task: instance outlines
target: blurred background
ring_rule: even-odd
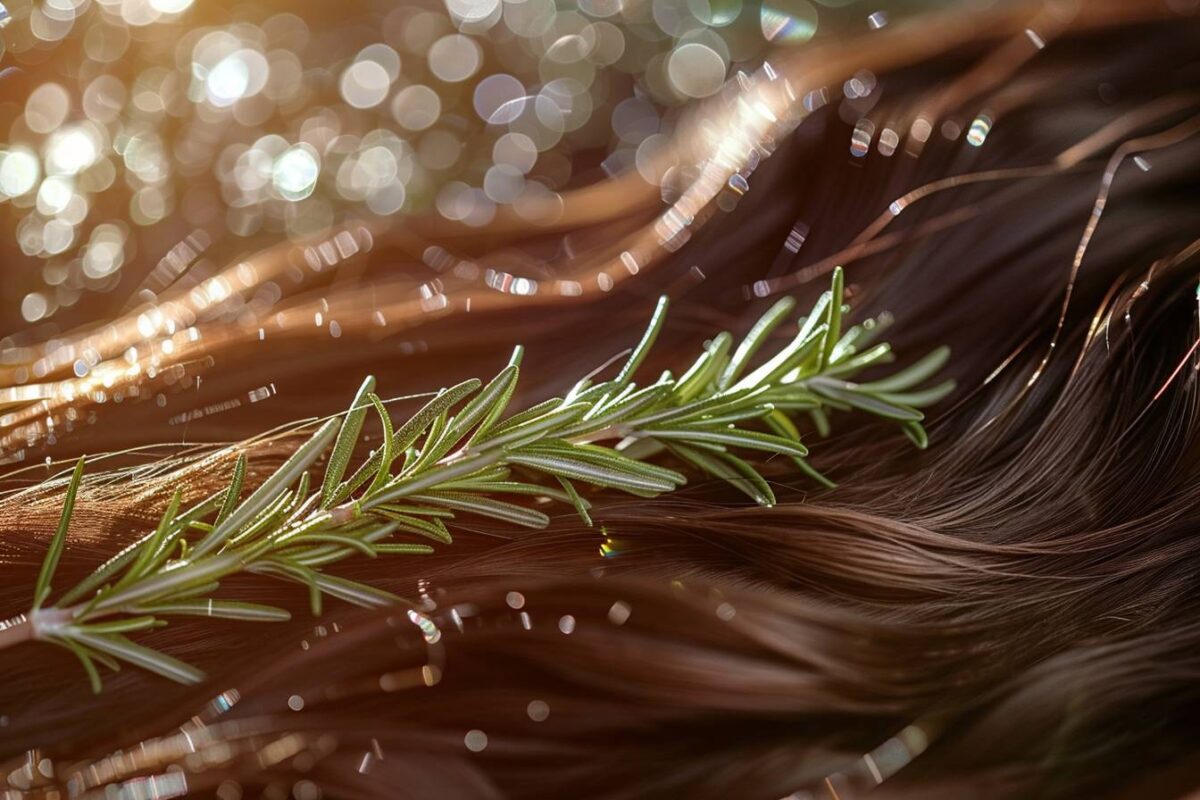
[[[738,323],[758,300],[822,285],[833,258],[883,232],[873,221],[927,176],[1042,164],[1128,106],[1195,81],[1177,66],[1195,42],[1185,31],[1153,48],[1137,48],[1134,21],[1193,13],[1195,0],[1131,3],[874,0],[452,0],[411,4],[366,0],[297,3],[173,0],[2,0],[0,43],[0,463],[21,467],[84,448],[94,451],[129,442],[231,440],[294,418],[338,408],[367,371],[383,372],[395,393],[430,389],[519,342],[547,342],[545,373],[530,372],[531,398],[596,365],[572,360],[606,337],[614,354],[635,338],[659,291],[691,299],[675,317],[683,335]],[[1072,79],[1074,43],[1046,47],[1070,29],[1099,30],[1083,57],[1090,62],[1161,59],[1154,85]],[[607,302],[606,330],[581,329],[565,308]],[[1037,102],[1061,108],[1023,131],[1018,111]],[[713,269],[739,272],[705,293]],[[694,239],[714,217],[724,219],[718,233]]]

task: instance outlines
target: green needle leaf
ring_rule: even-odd
[[[479,394],[472,398],[455,418],[447,437],[452,443],[456,443],[478,424],[477,436],[485,432],[504,411],[516,387],[520,369],[514,364],[510,364],[482,389]]]
[[[713,477],[727,482],[747,495],[760,505],[773,506],[776,502],[775,496],[768,483],[754,468],[744,461],[728,453],[708,452],[677,442],[668,444],[668,449],[684,460]]]
[[[815,379],[811,384],[813,390],[824,397],[873,414],[888,419],[904,422],[922,420],[925,416],[914,408],[887,402],[876,395],[868,394],[859,386],[834,379],[821,379],[818,383]]]
[[[204,673],[194,667],[160,652],[138,645],[118,634],[100,635],[80,631],[72,633],[72,637],[77,643],[160,675],[176,682],[184,684],[197,684],[203,681]]]
[[[367,412],[372,403],[377,403],[377,398],[368,403],[368,396],[374,397],[375,380],[374,376],[367,376],[359,388],[339,429],[327,466],[322,486],[321,501],[323,509],[329,506],[344,475],[351,456],[358,442]]]
[[[579,516],[588,527],[593,527],[593,523],[588,511],[589,505],[582,499],[573,485],[566,479],[559,477],[558,480],[563,489],[566,493]]]
[[[622,387],[630,381],[653,345],[664,323],[669,301],[665,295],[659,299],[648,326],[642,338],[634,348],[625,364],[615,379],[614,384],[618,387]]]
[[[818,371],[822,370],[828,363],[834,349],[841,336],[841,330],[844,272],[841,266],[836,266],[832,274],[832,284],[830,292],[830,301],[827,307],[827,315],[826,330],[823,336],[823,344],[819,354],[817,367]]]
[[[87,648],[68,638],[51,637],[48,641],[64,647],[76,655],[88,676],[91,689],[94,694],[100,694],[103,687],[100,675],[94,664],[93,659]]]
[[[86,458],[81,457],[76,464],[66,492],[59,523],[41,567],[35,588],[33,610],[39,609],[51,591],[51,582],[62,553],[79,486],[81,482]]]
[[[543,513],[517,505],[471,494],[440,491],[436,493],[417,495],[411,499],[419,502],[440,505],[459,511],[471,513],[526,527],[540,529],[549,525],[549,517]]]
[[[240,453],[235,463],[232,477],[228,488],[225,493],[221,508],[213,524],[214,527],[224,522],[237,506],[243,485],[246,472],[247,460],[244,453]]]
[[[696,425],[664,430],[653,429],[646,434],[662,440],[677,440],[692,444],[703,443],[757,450],[799,457],[807,456],[808,450],[801,443],[770,434],[733,428],[719,429],[709,429]]]
[[[886,378],[871,382],[859,384],[861,390],[871,392],[894,392],[906,390],[928,379],[941,370],[949,358],[950,350],[946,345],[934,350],[908,367]]]
[[[210,552],[222,545],[238,528],[275,500],[281,491],[290,485],[319,457],[336,433],[340,424],[337,419],[328,421],[261,485],[225,520],[195,546],[192,551],[193,560]]]
[[[391,466],[395,454],[393,436],[393,428],[390,416],[380,400],[374,393],[368,393],[369,400],[374,406],[382,424],[382,449],[378,469],[371,484],[365,494],[370,495],[388,482],[391,477]]]
[[[247,621],[288,621],[292,616],[286,609],[260,604],[226,600],[207,599],[195,601],[181,601],[140,606],[131,609],[132,613],[148,614],[162,616],[194,616]]]
[[[784,297],[775,303],[752,327],[735,351],[729,363],[718,380],[718,388],[723,390],[729,386],[742,374],[749,362],[773,332],[793,310],[795,306],[795,300],[790,297]]]

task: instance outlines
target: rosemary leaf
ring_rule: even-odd
[[[62,553],[79,486],[81,482],[85,463],[85,459],[81,457],[75,465],[65,496],[59,523],[41,567],[35,588],[33,609],[38,610],[52,590],[51,582]]]

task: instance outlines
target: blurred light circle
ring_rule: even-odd
[[[532,169],[537,160],[538,150],[532,139],[523,134],[510,132],[505,134],[498,139],[493,146],[493,160],[496,165],[505,165],[513,167],[526,174]]]
[[[269,73],[269,65],[265,57],[257,51],[248,49],[240,49],[222,58],[205,76],[205,90],[208,100],[216,107],[228,107],[241,99],[258,93],[265,86]]]
[[[723,27],[731,24],[739,17],[742,10],[742,0],[688,0],[688,8],[694,16],[706,25],[714,27]]]
[[[40,176],[41,171],[39,161],[33,153],[23,148],[13,150],[6,153],[0,153],[0,192],[9,197],[17,197],[25,194],[34,188]]]
[[[389,91],[391,80],[385,68],[375,61],[366,60],[353,63],[342,73],[340,84],[340,92],[344,100],[354,108],[364,109],[373,107],[384,101]]]
[[[417,131],[427,129],[437,121],[441,113],[441,103],[438,95],[432,88],[422,85],[413,85],[403,89],[392,99],[391,110],[394,118],[405,129]]]
[[[621,12],[625,6],[622,0],[579,0],[578,3],[580,10],[593,17],[603,18],[613,16]]]
[[[702,26],[689,9],[686,0],[654,0],[651,7],[654,21],[662,32],[670,36],[679,37],[698,29]]]
[[[70,223],[60,219],[54,219],[47,222],[43,231],[43,248],[46,255],[57,255],[63,253],[74,243],[75,229]]]
[[[613,111],[611,120],[613,131],[624,141],[636,144],[659,130],[660,121],[657,111],[650,102],[636,97],[630,97],[617,104]]]
[[[621,58],[625,51],[626,45],[624,33],[614,24],[607,22],[597,22],[591,26],[595,39],[595,44],[589,55],[589,60],[596,65],[605,66],[614,64]]]
[[[406,190],[403,184],[398,180],[394,180],[373,192],[367,197],[366,204],[373,213],[384,216],[400,212],[406,200]]]
[[[65,210],[74,194],[72,183],[70,179],[59,176],[52,176],[43,181],[38,191],[36,203],[37,211],[46,216],[53,216]]]
[[[727,65],[721,55],[706,45],[696,41],[678,46],[669,57],[667,67],[668,75],[672,85],[681,95],[694,98],[703,98],[716,93],[724,83]]]
[[[513,76],[505,74],[498,74],[487,77],[478,84],[474,93],[474,106],[478,116],[490,124],[506,125],[518,117],[523,110],[527,99],[525,86]]]
[[[539,93],[535,99],[534,108],[537,119],[547,130],[560,133],[565,130],[565,113],[561,104],[564,98],[559,94],[552,91],[546,91],[547,87],[543,87],[543,91]],[[565,99],[569,102],[569,97]]]
[[[523,192],[525,180],[523,172],[515,167],[508,165],[494,165],[486,172],[483,184],[484,191],[488,198],[497,203],[511,203]]]
[[[460,181],[454,181],[447,184],[438,192],[435,203],[439,213],[444,217],[451,220],[460,221],[470,214],[473,204],[473,196],[471,188],[466,184]]]
[[[399,54],[389,45],[381,43],[376,43],[363,48],[356,57],[355,61],[371,61],[380,65],[387,73],[390,81],[394,82],[400,77],[401,60]]]
[[[463,145],[457,136],[450,131],[442,130],[434,130],[424,135],[418,145],[418,157],[422,165],[429,169],[439,170],[448,168],[454,165],[460,157]]]
[[[760,22],[763,35],[768,41],[793,42],[804,42],[810,40],[816,32],[818,25],[818,11],[808,0],[771,0],[761,7]]]
[[[65,120],[70,108],[70,97],[66,89],[55,83],[46,83],[34,90],[27,99],[25,109],[25,122],[30,129],[38,133],[49,133],[59,127]]]
[[[83,110],[88,118],[99,123],[112,122],[119,116],[127,101],[127,93],[125,87],[120,80],[111,75],[102,75],[90,83],[84,91],[82,99]]]
[[[193,0],[149,0],[151,7],[158,12],[166,14],[178,13],[184,11],[193,4]]]
[[[21,313],[26,322],[33,323],[43,318],[46,314],[49,308],[45,296],[37,292],[31,292],[24,297],[21,304]]]
[[[577,130],[589,121],[592,111],[592,99],[585,86],[572,78],[560,78],[548,82],[539,93],[539,97],[549,98],[562,113],[562,130],[567,131]]]
[[[94,279],[104,278],[122,267],[125,257],[125,234],[122,229],[110,222],[96,226],[82,258],[82,269],[85,276]]]
[[[540,36],[551,28],[557,15],[557,10],[553,0],[525,0],[521,2],[504,2],[503,18],[506,25],[515,35],[530,38]]]
[[[158,187],[149,186],[138,190],[130,200],[130,212],[132,220],[139,225],[152,225],[164,219],[171,209],[170,198]]]
[[[480,47],[473,39],[461,34],[450,34],[437,40],[429,50],[428,63],[431,71],[440,79],[447,82],[460,82],[467,79],[477,71],[481,63],[482,57]]]
[[[589,27],[587,36],[575,33],[565,35],[558,38],[546,51],[546,58],[561,64],[570,64],[585,59],[590,53],[595,43],[595,34]]]
[[[94,132],[80,125],[60,129],[49,137],[45,146],[45,155],[46,173],[51,174],[60,174],[75,175],[95,163],[99,154],[99,145],[95,138]]]
[[[309,197],[315,189],[320,170],[316,154],[312,147],[306,144],[300,144],[287,149],[276,159],[272,171],[272,182],[277,192],[285,199],[295,202]]]
[[[641,142],[637,148],[635,155],[635,167],[644,180],[653,185],[661,185],[667,170],[671,165],[665,162],[664,155],[669,152],[670,138],[662,134],[654,134]]]
[[[446,0],[446,6],[452,16],[464,22],[475,23],[484,21],[499,10],[500,0]]]

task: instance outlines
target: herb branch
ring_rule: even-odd
[[[70,479],[59,524],[38,578],[31,611],[0,625],[0,647],[35,639],[62,646],[78,657],[96,692],[102,688],[99,665],[113,670],[126,662],[182,683],[197,683],[205,677],[197,668],[127,638],[183,615],[257,621],[288,620],[285,609],[214,597],[223,579],[245,572],[306,586],[313,614],[320,614],[326,596],[362,606],[383,606],[403,601],[389,592],[327,573],[326,568],[347,558],[423,554],[452,541],[450,526],[459,514],[473,514],[535,529],[550,523],[545,513],[512,500],[532,496],[567,503],[590,525],[589,505],[577,483],[650,497],[672,491],[687,482],[684,473],[658,462],[660,456],[736,487],[761,505],[776,503],[770,484],[745,455],[788,458],[801,473],[830,488],[834,485],[810,466],[794,419],[806,413],[820,436],[829,433],[829,411],[859,410],[897,423],[918,448],[928,444],[919,408],[935,403],[954,389],[951,381],[924,386],[949,357],[944,347],[883,379],[861,384],[851,380],[862,370],[894,359],[889,345],[873,343],[887,320],[870,320],[843,330],[842,271],[838,269],[830,288],[798,322],[795,335],[764,359],[757,358],[795,309],[790,297],[777,302],[736,346],[730,333],[719,333],[677,378],[668,371],[644,387],[633,380],[662,327],[668,301],[661,299],[646,331],[614,379],[594,383],[583,379],[566,394],[505,417],[518,380],[522,349],[487,385],[473,379],[443,390],[398,427],[375,393],[375,379],[367,377],[347,411],[325,423],[255,490],[242,497],[247,458],[239,454],[226,487],[186,509],[176,491],[155,530],[125,548],[48,607],[55,570],[64,545],[85,464],[80,458]],[[374,412],[383,427],[381,445],[347,476],[365,420]],[[312,484],[312,469],[329,450],[319,485]]]

